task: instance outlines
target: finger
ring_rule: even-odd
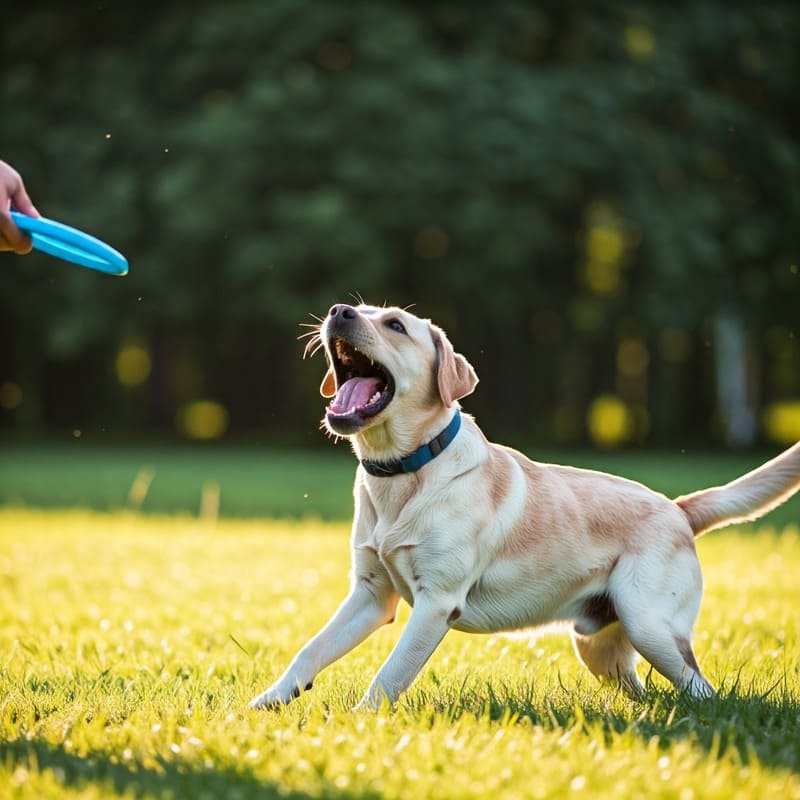
[[[28,194],[24,186],[21,184],[11,196],[11,203],[13,208],[18,211],[29,216],[40,218],[41,215],[35,207]]]

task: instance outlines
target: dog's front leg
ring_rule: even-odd
[[[425,592],[416,598],[411,616],[397,644],[379,671],[358,707],[377,711],[386,699],[392,704],[417,675],[460,614],[457,603],[447,602],[445,597],[432,597]]]
[[[280,678],[265,691],[250,702],[250,708],[274,707],[286,704],[297,697],[301,691],[309,690],[316,675],[324,668],[355,647],[375,630],[393,619],[397,604],[399,599],[388,580],[380,581],[373,572],[368,579],[357,579],[354,587],[328,624],[303,647]]]

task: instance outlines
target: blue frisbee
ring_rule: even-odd
[[[128,260],[119,252],[102,241],[78,229],[47,218],[36,218],[12,211],[11,216],[18,227],[30,235],[34,249],[73,263],[113,275],[124,276],[128,271]]]

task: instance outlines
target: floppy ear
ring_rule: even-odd
[[[320,393],[323,397],[328,398],[334,397],[336,393],[336,389],[334,372],[332,366],[329,366],[327,371],[320,386]]]
[[[454,401],[462,398],[473,392],[479,380],[473,368],[463,355],[456,353],[443,331],[436,326],[432,326],[431,331],[437,354],[437,368],[436,377],[439,396],[446,407],[450,406]]]

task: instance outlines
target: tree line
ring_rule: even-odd
[[[350,296],[408,306],[440,323],[482,376],[478,392],[464,404],[496,435],[510,433],[553,444],[762,442],[800,437],[799,259],[800,157],[798,105],[800,13],[790,2],[602,5],[500,0],[488,8],[455,0],[312,3],[308,0],[202,0],[165,4],[30,3],[0,33],[6,58],[0,88],[2,157],[19,169],[42,213],[99,235],[126,254],[132,267],[126,279],[109,279],[38,256],[2,257],[0,411],[6,435],[79,430],[99,436],[157,433],[203,436],[262,434],[314,442],[322,362],[301,362],[300,324]]]

